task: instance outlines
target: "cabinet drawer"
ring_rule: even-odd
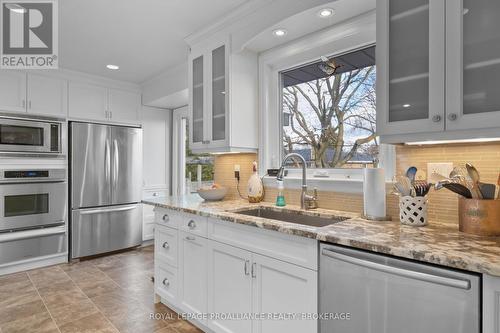
[[[255,253],[260,254],[287,262],[314,270],[318,270],[318,240],[280,233],[275,231],[261,229],[255,227],[242,225],[215,219],[209,218],[209,229],[208,236],[210,239],[251,251]]]
[[[155,232],[155,253],[156,259],[160,262],[166,263],[174,267],[177,267],[178,261],[178,230],[161,226],[162,225],[157,225]]]
[[[201,216],[190,214],[183,214],[182,223],[179,227],[179,229],[184,231],[204,237],[208,236],[208,226],[207,218]]]
[[[162,263],[156,262],[155,269],[155,287],[156,293],[170,302],[175,305],[176,299],[177,301],[178,289],[177,268]]]
[[[166,209],[158,208],[159,207],[155,208],[155,221],[157,224],[167,226],[173,228],[178,228],[182,221],[182,216],[178,212]]]

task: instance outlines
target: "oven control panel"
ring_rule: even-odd
[[[66,181],[66,169],[45,169],[7,170],[0,170],[0,182],[4,183],[13,182],[25,182],[48,181]]]

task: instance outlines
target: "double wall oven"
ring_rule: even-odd
[[[51,118],[29,118],[0,114],[0,274],[13,271],[18,264],[37,262],[42,258],[48,260],[62,258],[67,255],[67,194],[68,190],[66,161],[64,161],[65,154],[66,120]]]

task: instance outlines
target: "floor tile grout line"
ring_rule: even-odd
[[[59,333],[61,333],[61,331],[49,308],[45,302],[39,291],[37,286],[35,284],[31,278],[30,274],[27,271],[26,273],[27,275],[34,288],[42,302],[50,317],[57,329]],[[0,328],[0,333],[1,333],[1,329]]]
[[[69,278],[83,294],[86,298],[90,300],[97,310],[112,327],[119,333],[120,333],[120,331],[109,319],[101,310],[97,305],[80,287],[72,277],[63,270],[61,269]]]

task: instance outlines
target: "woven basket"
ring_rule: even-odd
[[[417,197],[405,196],[400,198],[399,202],[400,214],[400,220],[402,224],[414,226],[423,226],[427,225],[427,221],[428,201],[427,197]]]

